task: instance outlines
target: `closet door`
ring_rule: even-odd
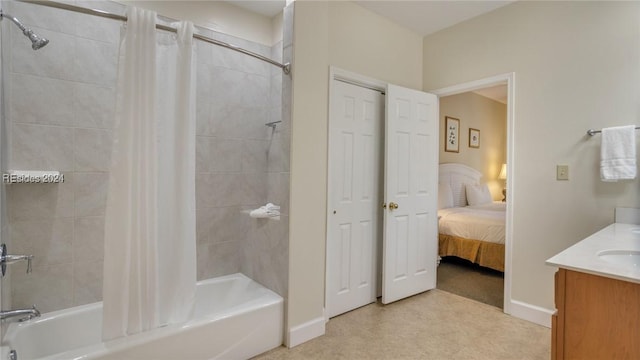
[[[391,85],[389,85],[386,92],[385,171],[385,182],[384,187],[386,207],[384,214],[383,263],[382,302],[386,304],[434,288],[436,283],[437,239],[438,119],[438,101],[435,95]]]
[[[384,96],[377,91],[345,83],[338,80],[333,80],[330,107],[329,166],[329,195],[328,204],[326,305],[327,316],[332,317],[375,301],[377,288],[376,283],[379,245],[381,241],[381,229],[382,213],[380,208],[382,192],[382,149]]]

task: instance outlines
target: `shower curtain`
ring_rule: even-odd
[[[127,12],[128,20],[120,45],[115,131],[105,223],[105,248],[103,290],[103,339],[108,340],[137,333],[168,324],[182,322],[190,316],[194,306],[196,277],[195,210],[195,74],[193,38],[193,24],[186,22],[178,23],[178,34],[156,31],[156,12],[129,7]]]

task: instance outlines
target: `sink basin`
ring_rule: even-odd
[[[597,253],[601,259],[611,263],[621,265],[635,267],[637,268],[640,267],[640,250],[604,250]]]

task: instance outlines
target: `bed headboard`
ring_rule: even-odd
[[[482,173],[468,166],[457,163],[446,163],[439,165],[439,183],[448,183],[451,188],[453,196],[453,202],[455,207],[466,206],[467,204],[465,188],[465,184],[479,184],[479,181],[482,176]]]

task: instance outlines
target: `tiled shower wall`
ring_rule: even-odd
[[[267,201],[281,206],[282,215],[280,220],[244,218],[245,227],[247,235],[241,249],[241,271],[286,298],[288,286],[288,254],[289,195],[290,125],[290,115],[288,104],[282,102],[283,94],[290,93],[290,77],[277,68],[271,67],[271,103],[270,107],[271,121],[282,121],[273,129],[268,130],[269,138],[266,156],[266,172],[263,179],[266,183],[267,195]],[[277,43],[271,50],[271,57],[276,60],[282,62],[282,43]]]
[[[203,279],[238,272],[242,272],[280,294],[286,294],[288,263],[288,230],[289,120],[282,117],[282,70],[259,60],[221,48],[198,43],[197,125],[196,186],[197,197],[198,278]],[[236,44],[267,57],[282,59],[282,43],[269,47],[230,37],[208,33],[220,40]],[[281,205],[283,214],[280,220],[250,218],[248,212],[268,202]],[[281,121],[274,130],[264,124],[274,121]]]
[[[16,2],[6,2],[6,11],[18,18],[40,35],[50,39],[49,45],[37,51],[33,51],[28,40],[9,21],[2,21],[2,30],[10,35],[3,52],[5,62],[2,76],[6,91],[9,138],[9,168],[24,170],[61,170],[66,177],[63,184],[15,184],[7,186],[11,244],[10,254],[34,254],[33,273],[25,274],[26,263],[10,264],[12,307],[19,308],[36,304],[41,311],[49,311],[101,300],[102,288],[103,228],[113,121],[117,57],[120,26],[119,22]],[[116,4],[90,4],[109,11],[122,12],[122,7]]]
[[[5,46],[3,77],[6,93],[10,151],[9,168],[28,170],[61,170],[66,176],[63,184],[16,184],[8,186],[8,212],[12,245],[10,253],[34,254],[33,273],[25,274],[26,264],[11,265],[11,301],[14,308],[35,304],[44,312],[97,301],[102,297],[102,261],[104,252],[103,231],[113,124],[118,46],[121,26],[119,22],[28,4],[11,2],[8,11],[52,42],[34,53],[27,39],[8,22],[2,22],[2,33],[9,31],[10,47]],[[266,275],[256,280],[281,293],[286,292],[286,269],[276,268],[279,264],[259,260],[265,257],[277,261],[288,253],[287,215],[280,221],[251,219],[246,211],[268,202],[288,204],[289,127],[283,123],[274,133],[265,123],[280,120],[281,108],[281,76],[272,70],[272,66],[226,49],[197,41],[197,104],[196,173],[198,275],[199,279],[243,271],[251,277]],[[271,48],[210,31],[205,34],[268,56],[281,53],[281,44]],[[124,6],[111,2],[78,2],[80,6],[90,7],[123,14]],[[247,244],[261,242],[265,243],[258,253]],[[268,233],[276,247],[267,244],[261,236]],[[247,265],[245,261],[262,261],[259,266]]]
[[[289,240],[289,189],[290,167],[291,107],[291,77],[284,74],[279,68],[271,67],[271,121],[282,120],[273,130],[269,129],[269,144],[267,152],[267,167],[264,179],[267,183],[267,200],[281,206],[282,217],[280,221],[265,219],[258,219],[244,218],[248,234],[241,249],[241,271],[262,284],[275,291],[287,299],[288,290]],[[293,3],[284,8],[283,19],[283,41],[277,44],[271,48],[271,58],[284,63],[292,63]]]

